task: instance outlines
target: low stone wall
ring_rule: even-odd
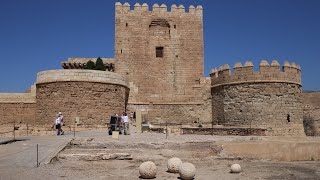
[[[92,125],[105,125],[110,120],[110,116],[116,113],[120,114],[125,111],[128,99],[129,89],[126,85],[127,83],[122,76],[111,72],[88,70],[53,70],[51,71],[46,71],[38,73],[37,84],[37,92],[36,119],[38,124],[49,124],[55,121],[57,112],[62,112],[64,116],[65,122],[68,125],[74,123],[75,117],[79,117],[81,125],[85,126]]]
[[[248,136],[252,135],[257,136],[266,136],[266,129],[258,128],[238,128],[232,127],[234,128],[221,127],[223,128],[181,128],[181,133],[184,134],[191,134],[210,135],[225,135],[244,136]]]
[[[253,138],[249,141],[239,141],[236,143],[232,141],[225,141],[217,142],[217,144],[223,146],[224,153],[234,157],[239,157],[253,159],[258,159],[272,161],[320,161],[320,145],[318,137],[313,139],[307,138],[300,138],[290,137],[289,139],[285,138],[281,139],[279,136],[277,139],[263,140],[258,140],[261,138]]]

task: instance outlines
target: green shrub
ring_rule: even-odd
[[[106,70],[106,68],[101,58],[99,56],[96,61],[96,63],[95,70],[99,70],[104,71]]]
[[[85,69],[90,69],[91,70],[95,69],[96,66],[94,62],[90,60],[86,63],[86,65]]]

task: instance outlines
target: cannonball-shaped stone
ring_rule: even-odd
[[[184,163],[182,163],[179,167],[179,172],[180,178],[184,180],[188,180],[193,179],[196,173],[196,169],[194,165],[192,163],[186,162]]]
[[[238,164],[232,164],[231,167],[231,173],[240,173],[241,171],[241,166]]]
[[[157,168],[154,162],[148,161],[144,162],[139,166],[139,172],[141,177],[145,179],[150,179],[155,178],[157,172]]]
[[[182,163],[181,159],[180,159],[176,157],[172,157],[174,158],[169,159],[167,163],[168,172],[177,173],[179,172],[179,167]]]

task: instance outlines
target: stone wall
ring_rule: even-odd
[[[17,126],[21,124],[33,124],[35,121],[35,110],[36,94],[36,90],[35,85],[33,85],[29,93],[0,93],[0,122],[1,126],[13,126],[13,125],[14,120]]]
[[[266,128],[268,135],[304,135],[302,119],[302,103],[301,82],[298,76],[300,72],[299,68],[293,68],[290,64],[290,67],[285,66],[284,71],[280,72],[280,66],[269,66],[266,61],[262,61],[259,72],[253,72],[253,66],[247,66],[253,63],[246,63],[245,67],[241,68],[236,66],[234,69],[234,74],[230,74],[230,68],[227,66],[211,74],[212,80],[212,85],[213,121],[217,124],[226,126]],[[269,71],[264,71],[263,67],[268,67]],[[269,69],[276,67],[277,71]],[[294,75],[293,72],[298,72],[298,75]],[[272,64],[279,64],[274,61]]]
[[[301,85],[301,70],[300,66],[294,63],[290,64],[287,60],[283,65],[281,70],[280,65],[275,59],[270,65],[266,60],[262,60],[259,66],[259,71],[255,72],[254,69],[254,65],[248,60],[243,67],[241,63],[236,63],[233,69],[233,73],[231,73],[231,67],[227,64],[223,66],[219,67],[219,69],[212,69],[210,74],[212,82],[211,81],[212,86],[220,86],[226,84],[254,83],[272,82],[285,83],[291,83]]]
[[[212,121],[212,103],[210,83],[210,79],[202,79],[201,83],[199,86],[198,94],[202,96],[200,101],[194,102],[178,102],[180,101],[175,102],[151,103],[139,103],[129,102],[128,107],[129,111],[133,111],[140,110],[146,114],[145,119],[152,124],[156,124],[168,122],[168,123],[186,125],[197,125],[200,123],[204,125],[211,125]]]
[[[219,128],[215,127],[213,128],[181,128],[181,134],[190,134],[209,135],[217,135],[224,136],[228,135],[235,136],[266,136],[266,129],[258,128],[251,129],[249,128],[228,127]]]
[[[60,111],[64,115],[66,124],[72,124],[77,116],[80,118],[80,123],[85,126],[90,125],[105,125],[110,120],[110,116],[116,113],[121,114],[126,108],[128,98],[129,90],[122,76],[114,73],[105,71],[83,70],[56,70],[52,71],[45,71],[38,73],[37,84],[37,90],[36,119],[38,124],[49,124],[53,122],[56,117],[56,113]]]
[[[127,107],[130,109],[138,109],[142,111],[144,115],[142,120],[158,126],[160,124],[164,125],[167,122],[173,125],[182,125],[180,126],[199,124],[211,124],[211,111],[209,108],[205,109],[203,104],[183,104],[179,103],[175,104],[174,103],[170,104],[144,104],[146,105],[138,104],[131,104]]]
[[[50,70],[44,71],[37,73],[37,84],[41,83],[58,82],[68,82],[72,81],[85,82],[92,82],[99,83],[114,84],[122,86],[128,87],[128,83],[126,79],[123,76],[113,72],[104,71],[92,70],[70,69],[63,69],[59,70]]]
[[[23,103],[25,102],[17,103],[6,103],[0,102],[0,122],[1,126],[13,126],[14,120],[16,125],[16,126],[20,126],[22,124],[34,124],[35,122],[35,110],[36,104],[34,103]]]
[[[189,12],[185,12],[185,8],[181,5],[177,7],[173,5],[170,12],[167,11],[167,6],[156,4],[152,6],[152,11],[149,11],[149,6],[144,3],[143,5],[135,4],[132,11],[129,4],[116,3],[115,8],[115,48],[116,72],[119,72],[127,76],[130,84],[130,93],[129,102],[137,104],[140,103],[160,103],[183,102],[193,102],[201,100],[202,94],[198,94],[201,78],[204,78],[204,66],[203,61],[204,57],[203,42],[203,31],[202,6],[194,7],[190,5]],[[156,57],[156,47],[163,47],[163,57]]]
[[[320,136],[320,92],[304,92],[303,94],[302,92],[303,102],[303,111],[305,130],[307,135],[314,136]]]

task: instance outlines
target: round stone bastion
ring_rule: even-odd
[[[51,70],[39,72],[37,75],[36,90],[36,124],[41,125],[52,125],[58,112],[62,112],[64,119],[66,125],[73,125],[77,117],[79,117],[78,126],[89,127],[99,125],[105,125],[110,120],[110,116],[116,113],[120,114],[126,109],[129,92],[128,83],[123,76],[113,72],[92,70],[68,69],[61,70]]]
[[[259,71],[255,71],[252,63],[248,61],[243,67],[241,63],[236,64],[231,73],[229,64],[211,71],[211,85],[213,116],[214,124],[226,126],[250,128],[262,128],[266,130],[266,135],[295,136],[304,135],[302,112],[302,106],[301,71],[300,66],[286,62],[281,69],[278,62],[274,60],[271,64],[264,60],[260,62]]]

